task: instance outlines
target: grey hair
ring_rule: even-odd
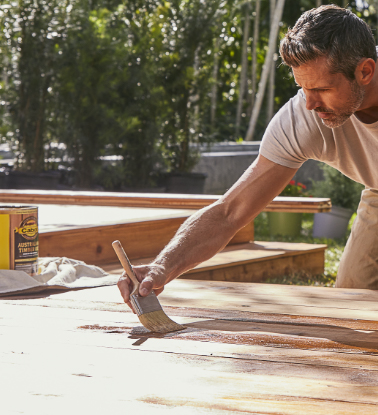
[[[280,54],[285,64],[295,68],[325,55],[331,73],[341,73],[352,82],[355,78],[355,70],[361,59],[370,58],[377,62],[377,54],[375,42],[371,29],[364,21],[348,10],[331,4],[312,9],[302,14],[293,28],[288,30],[280,45]]]

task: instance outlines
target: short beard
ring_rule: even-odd
[[[322,119],[322,123],[329,128],[336,128],[342,126],[360,107],[363,101],[365,93],[364,89],[358,85],[357,81],[353,81],[350,83],[351,89],[351,95],[349,99],[345,104],[345,108],[342,113],[338,113],[330,111],[326,109],[318,108],[314,110],[318,112],[332,113],[332,117],[328,119]]]

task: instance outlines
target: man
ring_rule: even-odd
[[[328,5],[305,12],[281,42],[280,53],[283,60],[292,70],[297,84],[301,89],[273,118],[263,138],[259,156],[230,190],[217,202],[197,212],[184,223],[172,240],[151,264],[134,268],[141,282],[140,294],[146,296],[153,288],[158,295],[167,283],[198,264],[208,259],[224,247],[236,232],[256,217],[273,198],[280,193],[306,159],[320,160],[336,168],[349,177],[365,185],[355,222],[340,265],[336,283],[337,287],[348,287],[378,289],[378,115],[378,72],[376,68],[377,54],[374,39],[370,29],[364,22],[351,12],[333,5]],[[129,301],[129,279],[123,274],[118,285],[125,302]]]

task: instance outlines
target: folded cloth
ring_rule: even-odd
[[[86,264],[82,261],[70,259],[63,257],[50,257],[48,258],[39,258],[38,263],[38,275],[32,277],[23,271],[9,270],[0,270],[0,295],[4,295],[33,292],[33,293],[46,290],[57,289],[68,290],[73,289],[97,287],[117,284],[118,278],[116,275],[110,275],[100,268],[96,266]]]

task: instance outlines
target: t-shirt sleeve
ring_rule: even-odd
[[[284,105],[271,121],[268,126],[262,140],[259,153],[271,161],[290,168],[298,168],[307,160],[311,158],[315,159],[319,159],[323,150],[323,145],[322,132],[316,119],[317,115],[312,111],[307,110],[303,92],[299,91],[297,95]]]

